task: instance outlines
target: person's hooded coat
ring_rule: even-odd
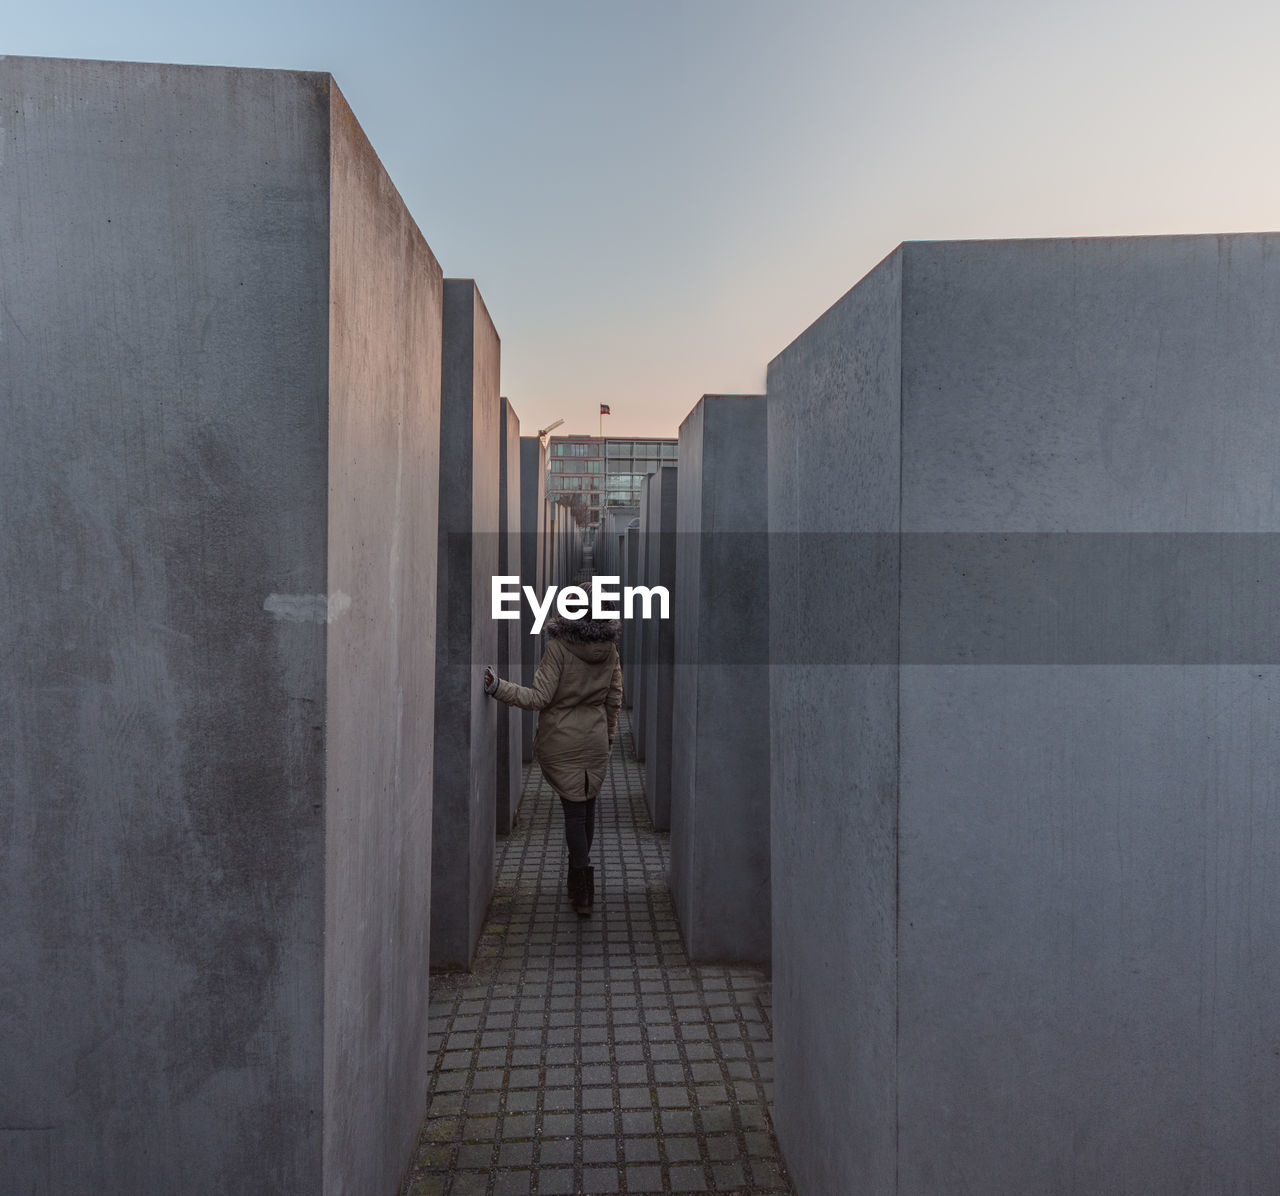
[[[545,625],[547,643],[530,687],[499,679],[494,696],[504,703],[539,712],[533,747],[534,756],[549,784],[561,797],[578,802],[597,796],[602,785],[622,703],[622,673],[616,642],[620,627],[618,620],[566,619],[553,615]]]

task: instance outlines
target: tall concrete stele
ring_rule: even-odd
[[[1280,990],[1280,649],[1273,616],[1280,571],[1280,234],[1085,240],[903,244],[771,363],[768,373],[771,649],[773,944],[776,1130],[799,1191],[809,1193],[1274,1192],[1280,1167],[1277,995]]]
[[[690,958],[768,964],[770,948],[769,801],[769,618],[768,597],[766,399],[757,395],[704,395],[680,426],[672,628],[674,636],[671,737],[670,876],[672,896]]]
[[[502,418],[499,339],[474,281],[449,278],[444,284],[443,359],[440,436],[443,467],[440,476],[435,772],[432,869],[431,966],[437,969],[469,969],[495,884],[496,846],[497,721],[499,704],[485,696],[480,680],[484,666],[497,660],[498,628],[510,629],[492,619],[491,580],[498,571],[500,425]]]
[[[496,572],[507,577],[521,574],[522,548],[521,522],[522,500],[522,438],[519,432],[519,421],[509,400],[502,398],[499,425],[499,517]],[[512,706],[495,710],[496,730],[496,769],[495,788],[496,832],[501,835],[509,834],[516,819],[522,784],[522,709]],[[495,629],[497,643],[496,662],[499,675],[520,684],[524,677],[520,620],[498,623]]]
[[[532,586],[537,594],[544,593],[546,572],[546,545],[548,537],[548,504],[545,497],[546,449],[540,436],[520,437],[520,578],[522,586]],[[538,659],[538,640],[531,633],[534,616],[529,604],[522,600],[520,604],[521,617],[518,625],[519,657],[525,684],[531,684]],[[534,712],[519,710],[522,732],[522,760],[527,763],[533,760]]]
[[[643,672],[642,724],[644,789],[650,817],[656,830],[670,830],[674,627],[672,620],[659,618],[644,620],[641,668]],[[675,599],[677,482],[678,467],[665,465],[646,477],[642,490],[647,504],[641,515],[641,531],[646,543],[644,584],[650,587],[662,586]]]
[[[61,1193],[394,1192],[415,1143],[429,1067],[426,1036],[442,270],[329,74],[0,58],[3,152],[0,174],[0,600],[5,662],[0,672],[0,1189]]]

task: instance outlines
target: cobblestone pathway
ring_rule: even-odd
[[[668,837],[651,830],[626,711],[599,802],[595,837],[596,909],[590,920],[576,917],[564,891],[567,861],[559,803],[534,765],[525,774],[519,825],[499,846],[497,888],[473,972],[432,977],[430,1005],[433,1064],[426,1118],[403,1196],[556,1193],[791,1193],[768,1116],[772,1073],[768,980],[759,968],[691,965],[684,952],[666,879]]]

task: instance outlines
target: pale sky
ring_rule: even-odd
[[[670,436],[703,392],[761,392],[767,362],[902,240],[1258,231],[1280,229],[1280,5],[1270,2],[923,0],[876,4],[819,0],[505,0],[498,2],[223,0],[215,4],[46,0],[7,10],[0,51],[17,54],[331,71],[449,277],[475,277],[501,336],[503,386],[528,434],[561,417],[559,433],[596,431],[598,402],[610,403],[607,434]]]

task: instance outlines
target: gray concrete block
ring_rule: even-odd
[[[495,875],[497,704],[485,695],[479,678],[485,663],[497,659],[497,622],[492,617],[491,579],[498,571],[500,403],[499,389],[500,341],[473,280],[445,279],[444,288],[437,642],[435,768],[432,864],[431,965],[434,969],[469,969],[492,895]]]
[[[634,620],[625,620],[623,626],[623,703],[629,709],[635,709],[634,697],[639,674],[637,659],[637,647],[641,624]],[[627,526],[623,567],[624,585],[636,585],[638,576],[640,535],[638,526]]]
[[[1125,596],[1105,593],[1122,555],[1188,559],[1197,585],[1205,537],[1226,561],[1258,536],[1258,569],[1280,514],[1270,443],[1280,359],[1280,239],[1278,235],[905,245],[770,365],[771,601],[831,632],[832,613],[801,584],[806,538],[779,531],[872,533],[852,540],[881,561],[901,530],[901,642],[867,646],[853,665],[848,640],[826,668],[785,662],[786,633],[773,630],[776,1124],[800,1190],[940,1191],[966,1184],[985,1191],[1264,1190],[1280,1167],[1280,1147],[1269,1129],[1280,1106],[1280,1076],[1265,1061],[1269,1024],[1255,997],[1280,981],[1280,950],[1270,946],[1256,885],[1280,864],[1280,816],[1269,779],[1280,769],[1280,740],[1269,714],[1280,694],[1280,669],[1268,638],[1237,637],[1231,656],[1189,652],[1186,622],[1200,615],[1173,584],[1135,580],[1132,598],[1155,611],[1135,664],[1123,637],[1092,634],[1098,619],[1124,619]],[[847,588],[852,616],[867,593],[875,628],[894,585],[868,565],[869,585]],[[1233,566],[1219,619],[1233,623],[1259,582]],[[1064,590],[1047,584],[1067,559],[1078,577]],[[834,685],[842,695],[839,716],[816,693]]]
[[[546,450],[538,436],[520,437],[520,573],[522,585],[532,586],[538,594],[542,594],[545,584],[548,507],[545,498]],[[531,634],[533,615],[527,602],[522,602],[519,627],[520,657],[523,677],[532,678],[538,661],[538,639]],[[532,747],[536,715],[531,711],[520,711],[522,731],[522,760],[527,763],[533,760]]]
[[[770,958],[769,651],[767,452],[766,406],[764,396],[705,395],[679,427],[680,466],[673,621],[675,665],[673,677],[670,878],[673,899],[689,956],[698,960],[736,960],[767,964]]]
[[[656,829],[667,830],[670,826],[672,715],[673,704],[674,626],[671,618],[658,618],[656,609],[652,618],[645,620],[642,669],[645,675],[642,712],[645,748],[644,765],[644,784],[649,813]],[[652,475],[652,483],[647,490],[648,518],[646,530],[645,585],[664,587],[675,601],[677,474],[676,466],[663,466]]]
[[[326,728],[325,1192],[389,1190],[402,1174],[417,1136],[429,1065],[423,971],[428,967],[435,688],[436,531],[440,464],[438,413],[443,278],[440,268],[339,91],[330,81],[330,233],[328,581],[331,607],[327,652]],[[345,594],[352,596],[349,616],[337,616]]]
[[[507,399],[502,398],[499,425],[499,471],[497,573],[504,576],[520,575],[521,570],[521,441],[518,418]],[[496,830],[499,835],[508,835],[516,819],[522,784],[522,710],[514,706],[499,708],[496,713]],[[522,685],[524,677],[520,620],[498,621],[495,632],[498,643],[496,665],[499,675]]]
[[[649,629],[647,621],[637,618],[632,621],[635,686],[632,696],[633,708],[636,714],[632,721],[634,745],[638,763],[643,764],[645,759],[646,733],[645,712],[645,689],[649,675],[646,657],[645,642]],[[648,530],[650,519],[650,491],[654,474],[647,474],[642,480],[640,490],[640,507],[636,567],[637,585],[647,585],[647,552],[649,540]]]
[[[6,1187],[17,1192],[391,1191],[415,1142],[428,1068],[423,970],[427,956],[441,271],[328,74],[9,58],[1,60],[6,164],[0,175],[0,470],[11,492],[0,508],[0,613],[9,647],[0,680],[0,788],[8,795],[0,840],[5,959],[0,971],[0,1122]]]
[[[846,664],[821,645],[840,636],[840,613],[824,596],[838,594],[845,621],[856,620],[860,595],[849,583],[865,571],[851,567],[848,578],[828,564],[835,535],[898,532],[899,397],[901,314],[900,256],[895,253],[769,365],[767,412],[770,557],[772,969],[775,1064],[774,1126],[800,1192],[895,1192],[895,1024],[897,724],[897,665]],[[896,638],[878,646],[896,662]]]

